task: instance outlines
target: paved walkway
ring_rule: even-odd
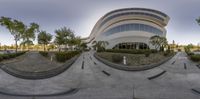
[[[52,94],[65,92],[69,90],[74,88],[78,89],[77,91],[69,94],[62,95],[50,97],[49,96],[41,97],[25,97],[9,96],[1,94],[0,99],[132,99],[136,98],[143,99],[199,99],[200,95],[197,94],[191,91],[192,88],[199,88],[200,84],[200,69],[196,67],[196,64],[192,62],[187,59],[185,53],[179,53],[169,61],[162,65],[158,67],[149,70],[143,71],[138,71],[134,72],[117,70],[105,65],[97,60],[93,56],[93,52],[86,52],[81,55],[78,59],[68,70],[61,74],[57,76],[48,79],[36,80],[26,80],[14,77],[0,70],[0,92],[6,92],[12,94],[23,94],[27,95]],[[156,75],[163,71],[167,71],[162,75],[152,80],[148,80],[148,76],[149,77]]]
[[[2,62],[6,64],[6,66],[8,66],[13,67],[19,70],[25,71],[29,71],[33,72],[38,71],[36,72],[50,70],[54,68],[56,68],[60,66],[62,66],[62,64],[60,63],[54,62],[56,61],[51,61],[47,59],[41,55],[37,52],[28,52],[24,55],[20,56],[15,59],[7,60],[9,61],[6,61]]]

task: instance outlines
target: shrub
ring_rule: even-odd
[[[39,52],[42,56],[47,57],[48,57],[48,52],[42,51]]]
[[[81,52],[75,51],[71,51],[69,52],[59,52],[55,53],[56,60],[59,62],[64,62],[79,54]]]
[[[191,60],[196,62],[200,61],[200,54],[194,54],[196,55],[191,55]]]
[[[26,52],[17,52],[19,53],[15,53],[5,54],[1,54],[0,57],[0,61],[7,59],[14,58],[21,55],[25,53]]]
[[[150,51],[146,51],[148,52],[145,52],[145,57],[149,57],[151,52]]]
[[[151,49],[151,53],[156,53],[159,52],[155,49]]]
[[[169,52],[164,52],[163,54],[164,56],[168,56],[169,54]]]
[[[4,59],[9,59],[9,57],[10,59],[9,54],[3,54],[2,57]]]
[[[121,63],[123,61],[123,57],[121,55],[113,54],[112,57],[112,61],[116,63]]]
[[[190,56],[195,55],[193,52],[188,52],[187,55]]]
[[[104,52],[105,50],[105,48],[103,47],[99,47],[97,50],[97,52]]]
[[[2,55],[0,53],[0,61],[4,60],[3,59]]]

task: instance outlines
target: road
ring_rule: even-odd
[[[0,99],[136,99],[195,99],[199,99],[200,95],[190,90],[193,88],[198,89],[200,85],[200,69],[196,67],[196,64],[187,59],[186,54],[182,52],[177,53],[172,59],[158,67],[149,70],[141,71],[124,71],[115,69],[105,65],[94,58],[93,55],[94,52],[86,52],[81,55],[73,65],[67,70],[61,74],[51,78],[38,80],[27,80],[14,77],[0,70],[0,92],[5,92],[10,94],[23,95],[29,95],[27,96],[11,96],[3,94],[0,94]],[[76,91],[71,92],[54,96],[47,96],[45,95],[54,94],[64,93],[72,89],[76,89]],[[150,80],[148,78],[163,72],[163,71],[167,71],[164,74]],[[33,95],[43,95],[42,96],[30,96]]]

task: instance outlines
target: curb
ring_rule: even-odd
[[[0,90],[0,94],[10,96],[14,96],[27,97],[42,97],[51,96],[55,96],[68,95],[74,94],[78,92],[80,90],[76,88],[73,88],[69,89],[69,90],[58,93],[50,94],[23,94],[15,93],[1,92]]]

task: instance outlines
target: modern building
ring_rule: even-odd
[[[151,9],[143,8],[123,8],[125,9],[120,9],[112,11],[101,17],[95,25],[90,35],[86,41],[87,41],[89,47],[92,47],[95,41],[107,41],[109,44],[105,47],[108,49],[116,48],[119,49],[144,49],[148,48],[152,49],[154,48],[149,42],[150,37],[157,35],[164,37],[166,36],[166,31],[165,26],[168,24],[169,18],[170,20],[169,16],[159,11]]]

